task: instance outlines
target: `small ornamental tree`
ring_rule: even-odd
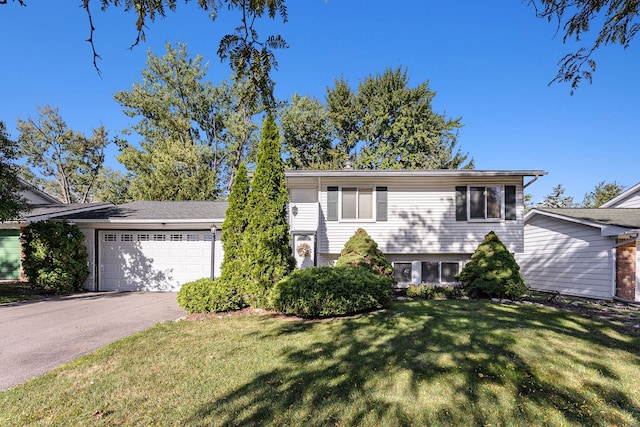
[[[520,272],[520,268],[515,259],[496,234],[492,231],[486,235],[472,256],[470,261],[456,277],[470,296],[478,297],[515,298],[521,297],[526,291],[526,285]]]
[[[367,268],[371,270],[375,273],[391,279],[394,277],[394,273],[393,268],[379,248],[377,244],[364,229],[358,228],[354,235],[347,241],[336,263],[336,267],[347,266],[358,266]]]
[[[228,207],[226,211],[225,219],[222,225],[222,240],[224,247],[224,258],[221,267],[221,278],[232,281],[241,275],[243,271],[242,244],[243,240],[243,234],[247,225],[248,219],[247,203],[249,192],[249,181],[245,164],[241,163],[237,171],[228,199]]]
[[[247,203],[249,215],[243,236],[242,249],[242,267],[247,280],[246,299],[253,306],[268,306],[269,293],[274,284],[289,274],[295,268],[295,261],[291,252],[289,226],[286,218],[288,198],[284,174],[284,164],[281,158],[281,142],[273,116],[269,113],[263,124],[261,141],[258,147],[256,168],[251,185]]]
[[[30,282],[48,292],[59,294],[68,294],[82,290],[82,285],[89,275],[88,262],[88,256],[84,242],[84,236],[77,226],[66,222],[46,221],[32,223],[26,227],[22,234],[22,242],[24,253],[23,268]]]

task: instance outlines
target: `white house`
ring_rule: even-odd
[[[293,252],[300,268],[333,264],[347,241],[359,227],[367,231],[394,265],[399,285],[424,282],[439,283],[451,282],[488,232],[494,231],[514,254],[524,252],[524,218],[523,189],[547,172],[538,170],[495,171],[479,170],[345,170],[331,171],[287,171],[285,177],[290,196],[289,217]],[[139,201],[65,216],[68,220],[77,224],[85,235],[89,253],[91,275],[84,286],[90,290],[178,290],[183,283],[200,278],[219,275],[221,261],[223,257],[220,227],[227,206],[225,202],[145,202]],[[308,255],[301,257],[296,249],[305,242],[312,249]]]
[[[533,289],[583,297],[606,299],[618,298],[631,301],[640,301],[640,286],[638,236],[640,229],[640,183],[597,209],[566,208],[558,209],[532,209],[525,217],[525,252],[516,256],[526,283]]]

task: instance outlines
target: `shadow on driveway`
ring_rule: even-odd
[[[175,320],[185,315],[184,310],[178,306],[175,292],[92,292],[65,296],[57,296],[36,300],[0,305],[0,359],[4,365],[0,373],[0,391],[5,390],[124,337],[144,330],[160,322]]]

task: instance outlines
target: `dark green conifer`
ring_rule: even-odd
[[[470,261],[457,276],[457,280],[461,281],[464,288],[470,296],[504,298],[518,298],[526,292],[526,285],[520,272],[520,268],[513,255],[493,231],[486,235],[472,256]]]
[[[224,257],[221,269],[221,277],[227,280],[231,280],[242,277],[243,267],[242,248],[243,234],[247,225],[248,217],[247,204],[249,192],[249,181],[245,164],[241,163],[237,171],[228,199],[229,204],[225,215],[225,219],[222,225],[222,240],[224,248]]]
[[[276,282],[289,274],[295,266],[295,261],[291,253],[289,226],[287,222],[287,214],[288,194],[284,174],[284,164],[281,158],[281,144],[279,134],[273,117],[270,113],[264,120],[261,141],[258,147],[256,168],[251,185],[247,205],[249,216],[243,238],[243,258],[247,281],[247,299],[253,306],[266,306],[271,288]]]
[[[359,228],[354,234],[346,243],[336,263],[336,267],[347,266],[358,266],[365,267],[384,277],[393,278],[393,268],[379,248],[377,244],[364,229]]]

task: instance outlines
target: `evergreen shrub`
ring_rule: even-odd
[[[376,243],[364,229],[358,228],[352,237],[346,243],[336,263],[336,267],[351,266],[355,266],[364,267],[380,275],[393,280],[394,274],[394,270]]]
[[[41,221],[32,223],[25,228],[22,234],[22,243],[24,255],[23,264],[23,269],[31,284],[40,288],[47,292],[58,294],[69,294],[82,290],[82,285],[89,275],[88,260],[88,255],[84,242],[84,236],[77,226],[66,222],[50,221]]]
[[[392,293],[392,279],[374,273],[369,269],[361,267],[325,267],[320,267],[297,270],[274,286],[271,295],[271,305],[280,312],[307,318],[313,318],[343,315],[386,307],[391,303]]]
[[[177,296],[178,304],[182,307],[189,313],[211,313],[238,310],[246,306],[242,298],[228,280],[218,278],[214,279],[206,278],[186,283],[182,286]]]
[[[456,277],[461,283],[468,295],[473,297],[506,298],[514,299],[520,297],[526,293],[527,287],[520,272],[520,268],[515,259],[496,234],[492,231],[486,235],[472,256],[470,261]]]

